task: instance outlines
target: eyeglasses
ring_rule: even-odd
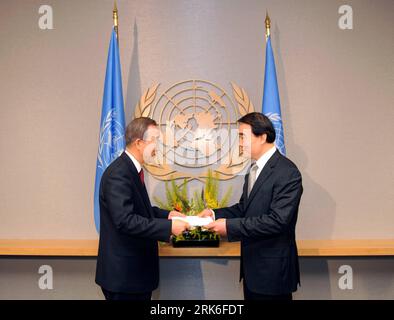
[[[137,139],[146,143],[155,143],[161,138],[158,136],[154,136],[152,137],[148,138],[150,139]]]

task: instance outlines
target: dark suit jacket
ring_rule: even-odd
[[[247,287],[253,292],[270,295],[287,294],[296,291],[300,280],[297,248],[295,238],[295,230],[300,200],[303,191],[301,174],[294,163],[276,151],[268,161],[259,175],[254,185],[249,198],[247,198],[248,182],[248,175],[246,175],[243,189],[243,193],[239,202],[231,207],[214,210],[216,219],[226,218],[227,235],[229,241],[241,241],[241,274]]]
[[[96,271],[96,283],[108,291],[126,293],[138,293],[151,291],[158,287],[159,279],[159,262],[157,241],[169,241],[171,233],[171,220],[167,219],[169,212],[158,208],[152,207],[146,189],[142,184],[136,168],[127,154],[123,152],[105,171],[101,179],[99,199],[100,205],[100,234],[99,247]]]

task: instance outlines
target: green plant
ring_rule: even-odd
[[[183,213],[187,215],[196,215],[206,208],[215,209],[227,206],[232,193],[232,187],[230,186],[225,193],[223,197],[219,201],[219,183],[218,176],[213,174],[212,170],[209,170],[204,186],[201,191],[202,192],[195,191],[190,200],[188,197],[188,183],[186,179],[184,179],[182,184],[177,185],[174,179],[170,183],[166,181],[165,183],[166,203],[157,197],[153,197],[154,200],[160,208],[168,210],[175,210]],[[214,239],[218,239],[220,235],[200,227],[195,228],[181,235],[174,237],[175,241],[190,239],[197,240]]]
[[[207,240],[219,240],[220,238],[219,234],[210,231],[202,228],[203,227],[195,227],[194,229],[187,231],[183,232],[182,234],[178,236],[173,238],[173,241],[192,240],[196,240],[200,241]]]
[[[213,176],[212,170],[210,170],[209,169],[207,179],[206,177],[205,187],[202,192],[204,196],[205,201],[208,208],[215,209],[227,206],[230,196],[231,198],[232,190],[231,185],[225,193],[222,199],[219,201],[218,197],[219,189],[219,182],[218,175]]]
[[[173,179],[170,183],[171,185],[170,187],[168,181],[165,182],[166,199],[167,201],[165,204],[162,200],[155,196],[153,198],[160,208],[168,210],[175,210],[181,212],[185,214],[190,214],[191,207],[188,199],[187,192],[187,181],[185,178],[181,185],[177,185]]]

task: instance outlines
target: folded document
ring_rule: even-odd
[[[213,219],[210,217],[205,217],[191,216],[187,216],[185,217],[174,217],[171,219],[175,220],[179,220],[187,222],[190,226],[194,227],[201,226],[205,226],[213,222]]]

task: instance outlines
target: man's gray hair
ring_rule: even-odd
[[[144,137],[145,132],[147,131],[149,126],[155,126],[157,125],[156,121],[150,118],[146,117],[140,117],[132,120],[127,126],[125,135],[126,145],[130,145],[133,142],[138,139],[143,139]]]

